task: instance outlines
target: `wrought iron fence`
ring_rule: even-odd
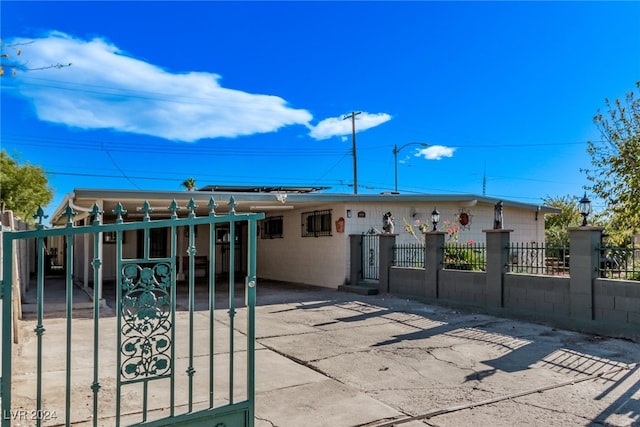
[[[597,249],[599,253],[599,263],[598,267],[601,278],[607,278],[627,280],[633,280],[640,281],[640,247],[633,245],[625,247],[602,246]]]
[[[549,275],[569,275],[569,248],[562,246],[547,246],[543,243],[532,242],[518,243],[513,242],[509,248],[509,257],[508,272],[519,273]]]
[[[468,243],[447,243],[444,248],[444,268],[452,270],[463,270],[486,271],[486,244],[480,243],[466,242]]]
[[[411,243],[409,244],[396,244],[393,248],[393,265],[398,267],[421,268],[425,268],[425,246],[418,243]]]

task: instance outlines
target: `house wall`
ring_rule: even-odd
[[[431,213],[435,207],[440,213],[440,220],[437,230],[446,231],[445,221],[449,221],[452,226],[459,226],[458,242],[466,242],[470,240],[477,242],[485,242],[485,234],[482,230],[493,228],[494,214],[494,205],[478,203],[472,206],[468,203],[441,203],[436,206],[411,203],[389,203],[362,203],[344,204],[347,234],[359,234],[366,233],[373,229],[382,232],[382,217],[387,212],[391,212],[395,219],[395,233],[399,235],[396,242],[400,244],[417,242],[405,229],[404,221],[411,225],[415,225],[418,220],[421,224],[428,223],[431,230]],[[544,216],[541,212],[537,216],[535,211],[509,207],[505,207],[503,211],[503,228],[514,230],[512,237],[512,242],[544,242]],[[467,227],[463,227],[456,223],[457,215],[464,209],[469,215],[472,221]],[[358,218],[358,212],[365,212],[365,218]],[[347,217],[346,210],[351,210],[351,218]]]
[[[416,239],[404,230],[404,220],[411,224],[417,222],[429,222],[434,206],[424,204],[388,202],[390,203],[345,203],[325,204],[288,211],[276,211],[266,214],[266,217],[283,216],[283,238],[267,239],[259,238],[257,246],[258,260],[257,266],[258,276],[266,279],[286,281],[335,288],[348,282],[350,277],[349,234],[365,234],[371,232],[382,232],[382,217],[387,212],[392,212],[395,219],[396,243],[416,243]],[[463,208],[471,217],[471,222],[468,227],[459,227],[458,241],[463,242],[470,240],[485,242],[485,233],[481,230],[493,228],[494,206],[487,204],[478,204],[442,203],[437,206],[441,220],[438,229],[444,229],[444,221],[448,220],[455,226],[456,217]],[[544,217],[541,213],[536,221],[535,211],[505,207],[503,212],[504,220],[504,227],[513,229],[514,241],[533,242],[544,242]],[[332,236],[312,237],[301,237],[301,214],[306,211],[332,209]],[[345,233],[337,233],[335,223],[340,217],[345,219]],[[471,288],[468,294],[472,296],[475,288]],[[364,213],[364,217],[359,217],[358,212]],[[451,292],[459,292],[451,287]]]
[[[259,278],[300,283],[335,288],[343,284],[348,276],[348,234],[344,232],[337,232],[335,223],[340,217],[345,218],[344,204],[331,204],[279,212],[267,213],[266,217],[283,216],[283,238],[265,239],[259,236],[257,244],[257,274]],[[309,211],[332,209],[332,229],[331,236],[307,237],[302,237],[302,214]]]
[[[399,203],[392,199],[388,202],[346,202],[324,203],[286,211],[267,212],[266,216],[283,216],[284,238],[268,239],[258,238],[257,251],[257,272],[259,277],[336,288],[350,281],[349,235],[367,233],[372,230],[381,232],[383,227],[382,220],[384,213],[391,211],[395,218],[395,231],[398,243],[415,243],[416,239],[404,230],[404,220],[411,224],[430,222],[431,212],[436,206],[440,213],[439,229],[446,229],[445,220],[456,226],[456,216],[463,210],[469,214],[471,221],[467,227],[459,226],[458,241],[463,242],[469,241],[484,242],[486,237],[482,230],[493,227],[494,205],[489,203],[465,202],[451,202],[432,204],[407,202]],[[504,207],[504,228],[513,228],[512,241],[544,242],[544,216],[539,214],[536,220],[536,211],[508,207]],[[332,236],[301,237],[301,214],[306,211],[332,209]],[[115,279],[115,245],[103,244],[103,279],[110,280]],[[209,256],[209,233],[205,226],[200,226],[196,238],[197,256]],[[124,258],[135,258],[137,254],[136,231],[125,232]],[[179,230],[177,243],[178,257],[185,256],[188,244],[183,230]],[[82,260],[77,257],[74,272],[78,277],[83,276]],[[340,218],[344,218],[344,232],[337,232],[335,223]],[[220,245],[216,245],[216,259],[221,260]],[[246,266],[246,251],[243,249],[241,262]],[[358,212],[363,212],[365,216],[359,217]],[[246,243],[246,234],[242,239]]]

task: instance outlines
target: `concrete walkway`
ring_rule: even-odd
[[[548,327],[446,308],[383,295],[364,296],[311,287],[258,282],[256,373],[256,427],[452,426],[583,426],[594,425],[621,426],[640,425],[640,373],[635,363],[640,361],[640,345],[631,342],[581,334]],[[73,420],[79,426],[91,419],[91,384],[92,318],[77,318],[73,324],[74,367]],[[57,339],[47,340],[45,380],[49,409],[61,407],[57,397],[65,385],[63,372],[65,319],[52,317],[45,320],[46,335]],[[20,342],[14,353],[14,402],[28,409],[33,391],[34,320],[22,320]],[[100,425],[113,424],[114,402],[112,376],[116,369],[113,347],[116,330],[114,317],[104,316],[99,327],[105,330],[100,342],[101,409]],[[216,339],[217,387],[229,387],[224,373],[229,359],[222,340],[229,321],[224,308],[224,295],[218,298],[220,309],[215,311]],[[196,312],[196,369],[206,370],[209,349],[200,340],[207,333],[208,311]],[[131,391],[124,404],[125,420],[136,421],[136,391]],[[236,340],[242,353],[246,312],[240,308],[236,317]],[[166,389],[154,389],[152,410],[161,415]],[[198,384],[195,400],[205,402],[209,387]],[[176,327],[187,325],[187,312],[178,312]],[[236,378],[243,378],[243,355],[238,355]],[[176,372],[184,372],[184,357],[176,361]],[[223,392],[215,398],[221,405],[230,398]],[[239,384],[234,392],[241,398],[246,391]],[[175,348],[185,348],[185,340],[181,337]],[[197,308],[206,307],[206,300],[198,299]]]

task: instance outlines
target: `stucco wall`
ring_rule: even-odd
[[[347,232],[337,232],[335,223],[340,217],[344,217],[344,207],[339,204],[334,204],[280,212],[267,213],[266,217],[283,216],[283,238],[264,239],[260,236],[257,243],[257,277],[275,280],[293,282],[335,288],[345,283],[349,273],[348,267],[349,259]],[[327,209],[332,209],[332,229],[331,236],[307,237],[302,237],[302,213]]]

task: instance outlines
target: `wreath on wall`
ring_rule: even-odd
[[[469,230],[471,227],[472,219],[473,217],[467,209],[461,208],[456,216],[457,223],[458,223],[461,229],[465,229]]]

